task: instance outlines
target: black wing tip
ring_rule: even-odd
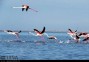
[[[77,34],[76,37],[78,40],[80,38]]]
[[[74,31],[77,32],[77,31],[78,30]]]
[[[22,11],[24,11],[24,8],[22,8]]]
[[[45,31],[45,27],[43,27],[43,29],[41,33],[44,33]]]
[[[43,29],[45,32],[45,25]]]
[[[33,30],[38,32],[40,32],[36,29]]]
[[[28,11],[29,7],[30,6],[27,6],[26,11]]]
[[[33,29],[35,31],[38,29]]]
[[[45,25],[43,28],[45,29]]]
[[[88,37],[84,39],[82,40],[85,41],[89,40],[89,37]]]
[[[21,31],[20,29],[19,33],[23,32]]]
[[[81,36],[83,34],[81,33],[77,36]]]
[[[14,32],[11,30],[5,30],[8,32]]]
[[[71,30],[70,27],[68,30],[72,31]]]
[[[82,41],[87,41],[87,39],[83,39]]]
[[[22,8],[22,11],[24,11],[24,8]],[[21,6],[24,7],[24,5]]]

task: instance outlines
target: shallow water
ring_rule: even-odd
[[[50,32],[47,34],[52,35],[53,35],[57,37],[58,39],[59,40],[49,39],[48,40],[47,36],[44,36],[44,40],[39,37],[35,36],[32,35],[27,33],[28,32],[24,32],[20,33],[20,39],[16,39],[16,36],[1,32],[0,35],[0,48],[1,46],[0,51],[0,60],[88,60],[89,58],[89,44],[84,43],[83,44],[81,40],[81,43],[76,43],[73,41],[67,42],[69,38],[70,39],[71,38],[68,34],[64,33],[52,33]],[[45,41],[45,43],[42,42]]]

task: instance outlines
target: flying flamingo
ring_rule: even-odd
[[[45,28],[44,26],[42,31],[40,31],[36,29],[34,29],[34,31],[36,34],[36,35],[30,32],[29,33],[35,36],[40,36],[42,40],[44,40],[43,33],[45,32]]]
[[[82,31],[79,35],[79,36],[84,38],[83,41],[88,41],[89,39],[89,33],[83,32]]]
[[[3,31],[9,34],[14,35],[18,38],[19,38],[19,33],[21,33],[21,31],[17,32],[10,30],[5,30]]]
[[[77,34],[77,30],[73,32],[71,29],[68,29],[69,32],[66,34],[69,34],[71,38],[72,38],[76,41],[79,42],[80,40],[80,38]]]
[[[22,5],[22,7],[12,7],[15,8],[21,8],[23,12],[24,10],[28,11],[28,9],[32,10],[36,12],[38,12],[38,11],[31,8],[30,7],[29,5]]]

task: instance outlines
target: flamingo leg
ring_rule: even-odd
[[[60,43],[59,42],[56,38],[55,41],[56,43]]]
[[[28,8],[36,12],[38,12],[38,11],[31,8]]]
[[[45,42],[45,40],[43,36],[41,36],[41,38],[43,42],[44,44]]]

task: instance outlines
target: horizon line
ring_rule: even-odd
[[[60,31],[62,30],[59,31],[55,30],[57,31],[52,30],[49,30],[45,32],[60,32],[65,33],[69,31]],[[20,30],[23,32],[33,32],[35,31],[29,30]],[[0,32],[4,32],[4,30],[0,30]],[[11,30],[14,31],[21,31],[19,30]],[[77,31],[80,32],[82,31]]]
[[[59,31],[48,30],[48,31],[45,32],[67,32],[65,31]],[[24,32],[30,32],[28,31],[34,32],[31,30],[20,30]],[[3,32],[5,30],[0,30],[0,32]],[[21,31],[19,30],[11,30],[14,31]]]

